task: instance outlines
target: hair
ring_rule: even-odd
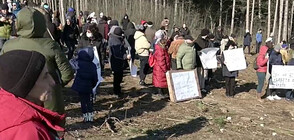
[[[90,30],[93,35],[96,39],[100,39],[102,36],[99,32],[99,30],[96,23],[91,23],[87,28],[87,30]]]

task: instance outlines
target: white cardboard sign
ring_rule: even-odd
[[[224,56],[224,60],[226,63],[226,65],[229,71],[232,71],[243,70],[247,68],[247,66],[243,50],[243,48],[239,48],[239,49],[226,50],[223,52]]]
[[[217,63],[216,54],[219,49],[220,48],[206,48],[204,49],[203,49],[199,52],[201,52],[201,55],[199,56],[202,63],[203,68],[206,69],[213,69],[217,68]]]
[[[273,65],[272,70],[271,79],[269,87],[272,89],[294,89],[294,66],[287,66],[277,65]]]

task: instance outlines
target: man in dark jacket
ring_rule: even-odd
[[[133,62],[135,58],[135,51],[136,53],[135,48],[135,42],[134,35],[136,31],[135,27],[133,23],[129,22],[128,25],[127,29],[124,34],[127,40],[130,45],[131,49],[131,53],[130,51],[132,60]]]
[[[107,22],[107,17],[105,16],[103,16],[99,22],[98,25],[99,33],[102,35],[103,39],[108,40],[108,36],[109,28]]]
[[[248,54],[250,54],[251,43],[252,41],[251,35],[248,29],[247,28],[245,35],[244,36],[243,45],[244,45],[243,49],[244,51],[247,46],[248,48]]]
[[[199,55],[201,55],[202,54],[198,51],[201,51],[203,49],[208,48],[209,43],[207,39],[208,34],[209,36],[210,31],[207,29],[203,29],[195,42],[195,48],[197,52],[196,53],[196,62],[197,72],[199,80],[200,87],[202,91],[202,92],[206,93],[207,92],[205,88],[205,79],[207,75],[207,70],[205,70],[203,69],[201,61]]]
[[[68,54],[68,59],[71,59],[73,55],[73,53],[75,49],[75,44],[77,44],[77,39],[79,35],[79,32],[77,26],[72,22],[71,17],[67,17],[65,26],[64,27],[62,39],[65,43],[68,49],[69,49]]]
[[[39,52],[45,56],[46,58],[48,70],[50,74],[53,78],[56,84],[53,89],[52,96],[53,96],[52,101],[45,102],[44,107],[53,111],[55,111],[61,114],[65,113],[64,107],[65,107],[64,103],[63,94],[61,90],[63,86],[67,84],[73,77],[74,72],[64,54],[61,50],[59,46],[56,42],[49,38],[43,38],[43,36],[46,31],[46,21],[42,13],[32,8],[24,8],[18,13],[19,17],[17,19],[17,25],[19,37],[15,39],[7,41],[3,47],[1,54],[14,50],[24,50],[35,51]]]
[[[121,24],[123,28],[121,28],[125,31],[127,28],[128,23],[130,22],[129,18],[127,14],[125,14],[123,20],[122,18]]]

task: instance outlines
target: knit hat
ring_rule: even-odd
[[[33,51],[15,50],[14,51],[10,51],[0,56],[0,87],[18,97],[25,98],[32,89],[34,86],[45,65],[46,61],[45,57],[41,54],[37,52]]]
[[[143,25],[148,22],[144,20],[141,20],[141,25]]]
[[[115,28],[113,34],[117,36],[120,36],[120,38],[123,34],[123,32],[121,28],[120,27],[116,27],[118,28]]]
[[[276,44],[274,47],[274,50],[279,51],[281,49],[281,45],[280,44]]]
[[[109,24],[111,26],[119,26],[119,24],[117,20],[111,20]]]
[[[1,10],[8,10],[9,8],[7,4],[8,3],[5,3],[1,5]]]
[[[207,29],[202,29],[201,32],[201,36],[205,36],[209,34],[211,32]]]

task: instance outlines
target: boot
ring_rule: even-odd
[[[93,122],[94,117],[94,113],[92,112],[86,114],[88,114],[88,122]]]
[[[83,122],[87,122],[88,120],[88,113],[84,113],[83,116]]]

